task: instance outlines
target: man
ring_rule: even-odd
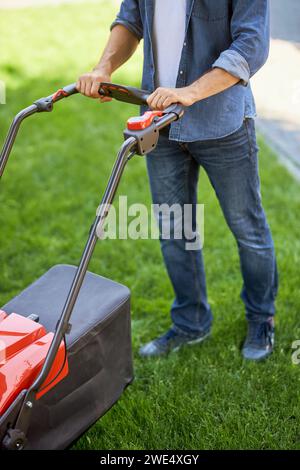
[[[277,273],[273,242],[261,202],[257,160],[258,151],[254,125],[255,107],[249,80],[266,61],[269,48],[269,8],[267,0],[123,0],[119,14],[111,27],[110,38],[100,61],[93,71],[80,77],[77,84],[78,90],[87,96],[98,98],[99,81],[111,81],[111,74],[132,56],[140,40],[144,38],[144,67],[142,88],[153,91],[147,102],[152,109],[164,109],[173,103],[179,102],[186,107],[184,118],[171,125],[167,135],[162,135],[156,149],[147,156],[147,165],[154,204],[196,204],[198,175],[200,166],[206,171],[217,196],[228,225],[235,237],[238,246],[243,283],[242,296],[245,305],[248,324],[248,334],[242,350],[244,358],[251,360],[262,360],[272,352],[274,340],[274,304],[277,292]],[[160,238],[165,263],[175,292],[175,299],[171,311],[173,325],[166,333],[142,347],[139,352],[143,357],[160,356],[178,348],[184,344],[199,343],[210,335],[212,315],[207,298],[202,250],[186,250],[186,240],[173,237],[169,239]],[[108,98],[99,99],[104,103]]]

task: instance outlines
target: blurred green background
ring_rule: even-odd
[[[164,269],[158,243],[154,240],[107,240],[98,244],[90,270],[127,285],[132,290],[132,322],[135,365],[135,382],[126,391],[116,406],[111,410],[82,437],[75,447],[83,449],[300,449],[300,366],[293,365],[291,359],[293,340],[300,339],[299,314],[300,307],[299,276],[300,246],[299,238],[300,226],[299,186],[278,162],[260,138],[262,188],[264,203],[276,243],[281,280],[278,308],[276,352],[265,364],[249,364],[242,361],[240,348],[246,329],[243,306],[239,298],[241,282],[236,244],[227,228],[206,175],[202,172],[199,188],[199,202],[205,204],[205,255],[209,296],[215,317],[212,339],[201,346],[183,349],[165,359],[141,361],[137,353],[140,344],[163,332],[169,325],[169,310],[172,299],[172,289]],[[0,200],[0,292],[2,305],[54,264],[63,263],[77,264],[91,223],[108,178],[117,151],[122,141],[122,130],[128,117],[137,113],[137,108],[115,102],[104,105],[77,95],[56,105],[54,113],[38,115],[25,122],[1,183]],[[67,84],[75,81],[80,74],[91,69],[98,59],[117,9],[116,2],[87,2],[52,7],[0,10],[0,24],[2,39],[0,62],[0,77],[7,85],[7,105],[0,105],[0,138],[2,143],[12,118],[21,108]],[[128,195],[128,203],[151,203],[144,158],[137,157],[128,164],[118,195]],[[113,77],[115,81],[138,86],[141,74],[142,52],[141,47],[135,57]]]

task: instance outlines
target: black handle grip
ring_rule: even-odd
[[[145,90],[138,89],[133,87],[104,82],[102,82],[99,89],[99,93],[101,96],[105,96],[116,99],[116,100],[132,104],[139,105],[147,105],[147,99],[151,93]]]

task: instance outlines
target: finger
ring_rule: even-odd
[[[168,96],[163,103],[163,109],[165,109],[172,105],[174,102],[174,100]]]
[[[82,85],[81,83],[82,94],[86,96],[86,90],[87,80],[85,79],[81,81]]]
[[[169,97],[165,95],[162,95],[158,100],[156,105],[157,109],[161,110],[164,109],[164,103]]]
[[[148,103],[149,107],[152,107],[153,102],[155,98],[158,94],[158,92],[156,89],[147,99],[147,105]]]
[[[103,96],[99,98],[99,101],[102,103],[111,102],[112,100],[112,98],[104,96]]]
[[[84,94],[84,81],[81,79],[79,79],[79,84],[78,88],[76,84],[76,86],[78,90],[81,94]]]
[[[159,92],[159,88],[158,88],[148,97],[147,102],[150,107],[152,107],[153,103],[153,102],[158,95],[160,94]]]
[[[85,90],[85,95],[89,97],[91,97],[92,79],[91,81],[91,79],[87,79],[86,81]]]
[[[167,108],[172,105],[172,104],[176,102],[175,101],[172,97],[167,97],[162,104],[162,108],[163,110]]]
[[[152,105],[152,107],[154,110],[159,109],[159,103],[162,97],[160,94],[157,94],[153,100]]]
[[[99,92],[100,82],[94,81],[93,80],[91,87],[91,96],[94,98],[99,98]]]
[[[148,99],[147,101],[150,108],[154,109],[156,100],[157,100],[158,95],[156,94],[158,93],[153,93]]]
[[[77,91],[80,92],[80,90],[81,84],[80,79],[78,79],[75,86],[76,86]]]

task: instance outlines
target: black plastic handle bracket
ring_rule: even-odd
[[[156,125],[155,120],[150,126],[142,130],[133,131],[126,129],[124,131],[124,138],[125,140],[133,136],[136,140],[136,154],[142,156],[146,154],[155,149],[157,145],[159,137],[159,132]]]
[[[58,90],[53,94],[47,97],[44,97],[39,99],[34,102],[34,104],[37,108],[37,112],[51,112],[53,109],[54,103],[70,96],[79,92],[76,88],[76,83],[65,86],[65,87]]]
[[[34,104],[35,105],[37,106],[37,112],[52,112],[53,108],[53,101],[50,96],[46,98],[40,98],[40,99],[35,101]]]

